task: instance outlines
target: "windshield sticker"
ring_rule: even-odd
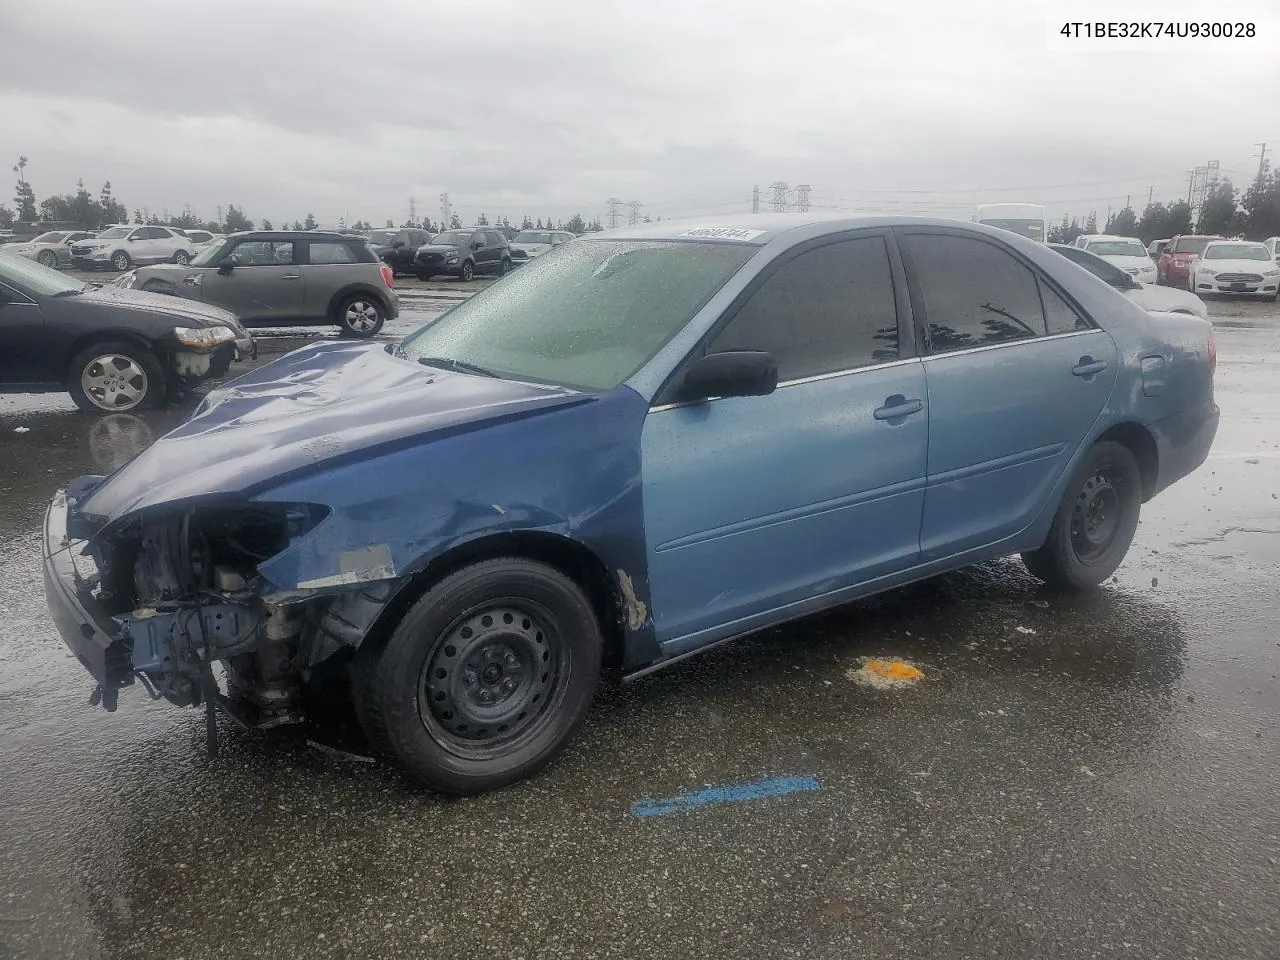
[[[695,227],[678,235],[682,237],[692,237],[712,239],[720,239],[744,241],[750,241],[762,235],[767,231],[738,228],[720,227]]]

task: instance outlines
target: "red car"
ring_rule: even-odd
[[[1210,241],[1227,239],[1218,235],[1180,235],[1171,239],[1160,254],[1157,264],[1157,283],[1186,289],[1189,281],[1189,264],[1200,255]]]

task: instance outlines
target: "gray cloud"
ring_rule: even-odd
[[[1254,142],[1279,138],[1274,40],[1206,46],[1203,52],[1065,52],[1046,50],[1044,10],[1022,0],[766,3],[761,0],[638,3],[516,2],[356,4],[326,0],[193,4],[132,0],[103,17],[100,1],[60,0],[56,3],[6,4],[0,14],[0,150],[31,157],[30,176],[38,195],[69,191],[81,175],[94,191],[107,178],[127,204],[176,211],[185,203],[210,216],[218,203],[237,202],[255,217],[404,218],[410,194],[434,217],[439,193],[447,189],[462,215],[603,216],[605,197],[637,198],[661,216],[748,208],[752,184],[810,183],[818,205],[965,214],[985,199],[1034,199],[1081,214],[1154,187],[1159,197],[1179,194],[1184,170],[1211,157],[1247,180]],[[1159,91],[1164,78],[1189,76],[1172,97]],[[1231,0],[1232,11],[1264,7],[1265,0]]]

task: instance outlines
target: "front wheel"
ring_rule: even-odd
[[[68,390],[78,407],[84,411],[121,413],[157,405],[165,395],[167,386],[161,364],[151,351],[121,342],[103,342],[80,351],[71,362],[67,384]]]
[[[182,250],[178,250],[174,255],[174,263],[181,266],[187,266],[189,263],[191,258],[189,252]]]
[[[1032,574],[1054,586],[1079,590],[1099,585],[1114,573],[1125,557],[1137,528],[1142,498],[1141,475],[1135,457],[1124,445],[1111,441],[1101,441],[1090,450],[1069,482],[1045,543],[1038,550],[1022,553],[1022,559]]]
[[[381,303],[370,295],[358,294],[347,299],[340,306],[338,312],[339,323],[344,334],[360,338],[374,337],[384,325],[386,312]]]
[[[465,261],[460,268],[459,275],[460,280],[464,282],[468,282],[472,280],[474,276],[474,264],[470,261]]]
[[[133,265],[130,257],[125,251],[121,250],[115,252],[111,258],[111,263],[115,270],[122,272],[127,270]]]
[[[602,638],[590,601],[573,581],[543,564],[519,558],[500,558],[470,565],[441,580],[410,608],[381,649],[359,648],[353,668],[353,694],[359,719],[374,747],[398,760],[414,778],[438,792],[460,795],[495,789],[533,774],[557,756],[581,724],[591,701],[600,670]]]
[[[498,276],[505,276],[511,268],[511,259],[504,256],[500,262]]]
[[[55,253],[49,250],[45,250],[38,253],[37,260],[40,264],[49,268],[56,268],[57,264],[57,258]]]

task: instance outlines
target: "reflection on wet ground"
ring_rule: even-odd
[[[1280,336],[1276,325],[1219,329],[1219,393],[1224,425],[1206,468],[1148,504],[1133,552],[1114,584],[1084,596],[1048,593],[1011,560],[970,569],[740,641],[623,688],[602,690],[583,734],[545,775],[496,794],[456,802],[411,789],[392,769],[309,748],[306,737],[356,746],[342,710],[312,730],[259,735],[223,727],[224,752],[206,757],[200,717],[127,691],[115,715],[87,708],[88,681],[56,640],[44,609],[38,561],[38,524],[50,493],[70,475],[111,470],[179,421],[189,409],[94,420],[56,398],[0,400],[0,770],[0,957],[51,957],[744,956],[1273,957],[1280,929],[1280,839],[1274,786],[1280,761],[1280,664],[1274,592],[1280,570]],[[867,657],[908,661],[924,678],[904,689],[871,689],[848,676]],[[716,796],[650,817],[640,800]]]

